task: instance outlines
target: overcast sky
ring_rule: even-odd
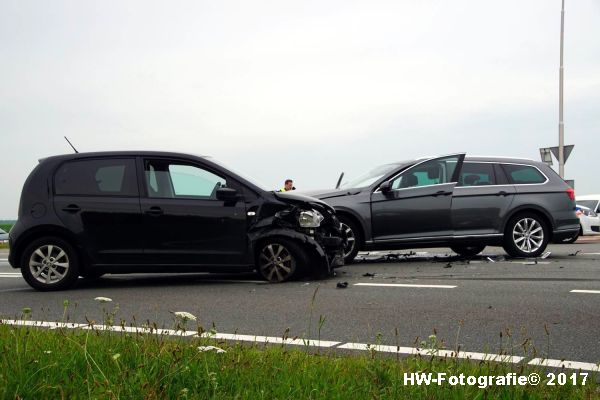
[[[332,187],[343,170],[350,179],[379,164],[408,158],[465,151],[471,154],[539,158],[539,147],[558,145],[558,83],[560,0],[320,1],[54,1],[0,0],[0,219],[16,217],[21,185],[41,157],[71,152],[63,137],[67,135],[80,151],[147,149],[179,151],[210,155],[276,190],[290,176],[301,190]],[[565,36],[565,143],[577,145],[565,167],[567,178],[575,179],[577,194],[600,192],[593,160],[599,158],[600,104],[600,2],[596,0],[567,0]]]

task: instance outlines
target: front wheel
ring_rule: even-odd
[[[514,216],[508,223],[505,231],[503,248],[510,256],[517,257],[537,257],[542,254],[546,248],[549,241],[549,231],[546,222],[536,214],[532,213],[524,213]]]
[[[478,246],[450,246],[451,250],[458,254],[459,256],[466,257],[472,257],[480,253],[484,250],[486,246],[484,245],[480,245]]]
[[[357,225],[351,220],[343,216],[338,216],[341,224],[341,229],[345,232],[346,238],[346,244],[344,247],[344,261],[346,265],[352,263],[358,252],[360,248],[362,241],[362,236],[361,231]]]
[[[54,291],[67,289],[73,286],[77,281],[79,274],[79,261],[75,249],[66,241],[57,237],[45,237],[36,240],[29,245],[25,250],[21,262],[21,273],[28,284],[35,289],[42,291]]]
[[[262,242],[258,249],[257,262],[257,269],[262,278],[271,282],[282,282],[295,279],[305,272],[308,266],[307,256],[300,246],[292,241],[282,238],[273,238]]]

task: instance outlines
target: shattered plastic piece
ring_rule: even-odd
[[[569,256],[575,256],[582,250],[577,250],[576,252],[569,254]]]
[[[375,277],[375,274],[373,273],[368,273],[368,272],[362,275],[364,277]]]
[[[198,349],[198,351],[203,352],[215,351],[217,353],[226,353],[226,351],[220,348],[213,346],[200,346],[196,349]]]
[[[547,252],[543,253],[540,258],[543,259],[544,259],[548,258],[551,254],[550,250],[549,252],[548,250]]]
[[[338,282],[336,286],[337,288],[341,288],[343,289],[347,288],[348,284],[348,282]]]
[[[495,263],[496,261],[490,257],[487,257],[487,260],[490,262]]]
[[[538,264],[537,260],[532,260],[534,261],[529,261],[524,263],[524,265],[534,265]]]
[[[452,268],[452,264],[450,262],[448,263],[443,267],[446,268]]]

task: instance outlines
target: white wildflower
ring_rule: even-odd
[[[217,353],[226,353],[226,351],[220,348],[213,346],[200,346],[196,349],[201,352],[215,351]]]
[[[181,311],[179,312],[174,312],[174,315],[178,318],[184,321],[188,321],[190,320],[195,321],[198,319],[192,314],[187,312]]]
[[[112,299],[107,297],[97,297],[93,299],[101,303],[105,303],[112,302]]]

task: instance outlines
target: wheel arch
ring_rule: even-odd
[[[358,226],[360,230],[361,240],[359,244],[359,250],[363,250],[367,235],[366,234],[366,230],[364,224],[360,218],[352,211],[344,208],[342,209],[335,208],[336,214],[339,218],[341,217],[350,219],[354,223]]]
[[[502,228],[502,233],[506,235],[506,229],[509,221],[517,215],[519,214],[530,213],[534,214],[540,217],[547,226],[548,228],[549,242],[551,242],[553,238],[554,221],[550,214],[547,211],[540,207],[532,205],[525,205],[513,210],[507,217],[504,222]]]
[[[29,230],[20,235],[19,239],[11,249],[10,251],[15,254],[11,257],[17,265],[11,265],[15,268],[20,268],[20,264],[22,260],[23,254],[30,243],[40,238],[50,236],[57,237],[70,243],[77,253],[80,263],[80,267],[82,271],[86,271],[88,264],[86,254],[76,236],[71,232],[63,227],[55,225],[40,225]]]

